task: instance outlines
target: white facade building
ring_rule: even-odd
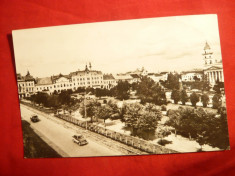
[[[26,75],[27,76],[21,76],[21,74],[17,74],[17,80],[18,90],[19,98],[22,98],[32,96],[30,95],[34,94],[35,88],[35,82],[34,78],[30,75],[29,70]]]
[[[185,82],[191,82],[195,81],[195,77],[196,78],[200,81],[202,80],[203,76],[203,71],[189,71],[187,72],[182,72],[181,76],[181,80]]]
[[[72,82],[73,90],[75,90],[79,87],[86,87],[99,88],[103,88],[104,83],[103,80],[103,75],[101,71],[91,70],[91,66],[90,64],[90,69],[86,66],[85,70],[81,71],[78,71],[70,73],[71,78]]]
[[[104,84],[104,88],[109,89],[110,89],[116,86],[118,81],[116,80],[112,74],[104,74],[103,77]]]

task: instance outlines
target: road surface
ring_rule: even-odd
[[[120,151],[116,151],[108,147],[97,142],[86,136],[84,137],[88,140],[88,145],[82,146],[80,146],[72,141],[72,136],[77,133],[77,134],[84,133],[80,130],[86,131],[83,129],[79,129],[79,128],[75,131],[67,126],[62,124],[53,117],[50,117],[50,116],[33,109],[27,106],[21,104],[21,115],[22,119],[27,121],[32,125],[30,125],[38,135],[63,157],[78,157],[101,156],[111,156],[124,155]],[[38,115],[40,121],[36,123],[31,122],[30,117],[34,114]]]

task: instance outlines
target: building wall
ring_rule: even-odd
[[[191,81],[195,81],[194,78],[195,76],[201,80],[202,80],[202,74],[194,73],[185,73],[187,74],[183,74],[181,77],[183,82],[184,81],[188,82]]]
[[[72,83],[73,90],[74,90],[79,87],[87,87],[102,88],[104,84],[103,79],[103,74],[101,73],[90,72],[88,73],[83,73],[75,75],[72,76],[72,81],[73,85]]]
[[[18,87],[19,98],[28,97],[35,92],[35,86],[34,81],[23,81],[19,80],[17,81]]]

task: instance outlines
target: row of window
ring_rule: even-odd
[[[19,86],[24,86],[22,87],[27,86],[34,86],[34,83],[29,83],[25,82],[27,83],[18,83]]]
[[[77,81],[75,80],[80,81],[78,80],[82,81],[83,80],[84,82],[85,78],[76,78],[78,79],[74,78],[73,77],[73,81]],[[92,77],[91,80],[95,80],[102,79],[102,77],[98,78],[100,77]],[[89,76],[87,79],[88,80],[90,80]]]
[[[34,89],[32,88],[18,88],[18,92],[22,93],[23,92],[33,92]]]
[[[58,87],[56,88],[65,87],[72,87],[72,84],[59,84],[61,85],[56,85],[58,86],[54,85],[54,88]],[[37,90],[47,90],[52,89],[52,86],[48,87],[37,87]],[[96,81],[91,83],[93,84],[97,84],[102,83],[102,81],[98,82],[100,81]],[[78,83],[77,85],[85,85],[85,82],[80,82],[82,83]],[[90,84],[91,82],[87,82],[87,84]],[[74,87],[76,85],[74,82]]]

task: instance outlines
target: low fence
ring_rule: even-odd
[[[131,136],[114,131],[107,129],[104,127],[99,126],[95,124],[84,121],[79,120],[68,115],[56,114],[58,115],[53,115],[55,116],[66,121],[74,124],[91,131],[102,135],[125,144],[141,150],[149,153],[156,154],[176,153],[178,153],[178,152],[164,147],[160,145],[151,143],[145,140],[132,136]],[[21,103],[32,107],[44,112],[48,110],[47,109],[32,105],[32,104],[24,102],[21,102]]]
[[[74,118],[68,115],[56,115],[56,117],[60,118],[66,121],[74,124],[99,134],[103,135],[107,137],[125,144],[141,150],[150,153],[157,154],[174,153],[178,153],[178,152],[164,147],[157,144],[154,144],[142,139],[141,139],[131,136],[114,131],[107,129],[104,127],[98,126],[98,125],[87,122],[82,121]]]

